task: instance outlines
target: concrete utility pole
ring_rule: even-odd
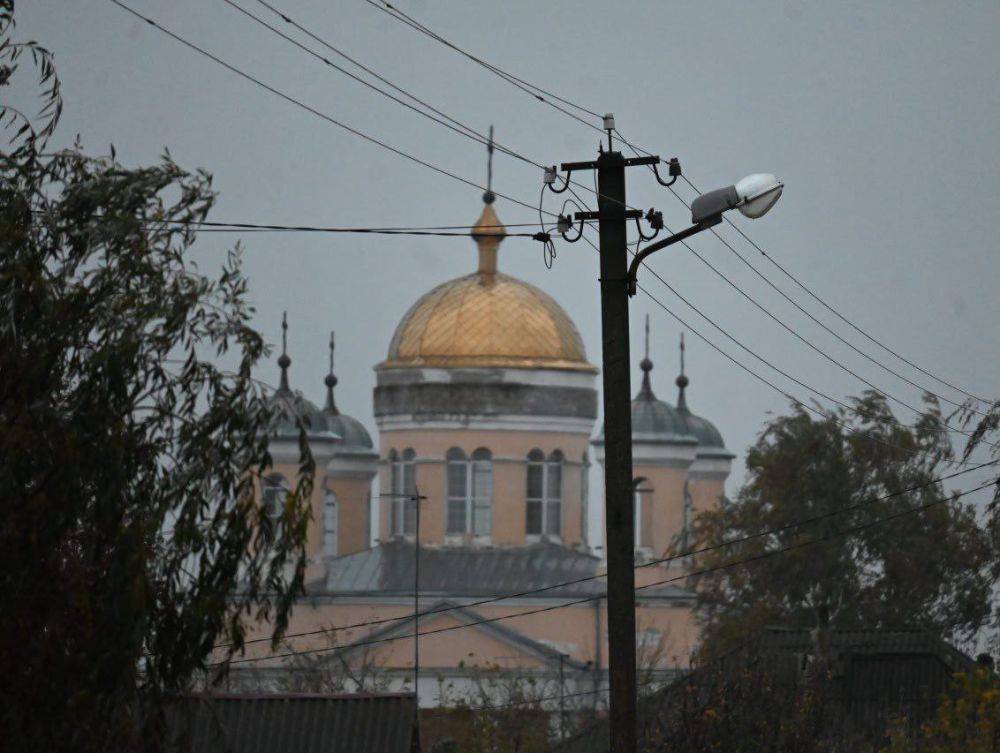
[[[611,750],[617,753],[635,753],[637,725],[636,702],[635,588],[634,571],[634,525],[632,469],[630,358],[627,277],[627,220],[643,218],[642,211],[626,209],[625,167],[658,164],[659,157],[624,158],[621,153],[611,150],[613,121],[608,131],[609,151],[601,151],[597,161],[561,164],[568,177],[574,171],[597,170],[598,212],[578,212],[573,216],[580,221],[597,220],[599,224],[601,308],[602,314],[604,438],[605,448],[607,595],[609,649]]]
[[[754,219],[767,213],[782,194],[784,183],[771,174],[752,174],[735,184],[700,195],[691,204],[692,226],[647,246],[628,264],[627,221],[635,220],[641,240],[652,241],[663,227],[662,214],[651,209],[646,215],[626,205],[625,168],[649,165],[659,185],[670,187],[682,173],[678,160],[669,159],[669,181],[664,181],[658,173],[659,156],[625,158],[613,149],[614,117],[610,114],[603,116],[609,150],[601,150],[596,162],[562,163],[565,183],[556,188],[556,167],[546,168],[544,182],[556,194],[569,190],[573,171],[597,170],[598,212],[578,212],[570,217],[559,216],[557,229],[565,240],[576,243],[584,234],[584,222],[598,220],[603,349],[603,383],[606,513],[607,604],[609,637],[610,713],[611,750],[615,753],[636,753],[637,732],[634,555],[634,497],[632,459],[630,363],[628,299],[636,293],[638,269],[648,256],[720,223],[724,212],[734,208]],[[638,222],[645,217],[654,233],[646,236]],[[581,224],[575,238],[566,235],[576,220]]]

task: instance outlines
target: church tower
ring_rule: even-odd
[[[439,285],[416,301],[397,326],[386,360],[376,366],[375,415],[380,434],[381,457],[380,486],[385,497],[380,524],[380,541],[415,537],[415,502],[400,497],[417,489],[428,501],[421,509],[421,543],[446,546],[516,546],[546,541],[580,549],[586,546],[586,452],[596,413],[595,367],[588,363],[580,334],[564,310],[545,291],[498,271],[498,250],[507,232],[493,209],[493,193],[486,192],[482,212],[472,232],[479,253],[476,271]]]
[[[649,356],[649,318],[647,314],[645,325],[645,351],[640,366],[642,373],[641,387],[631,405],[633,450],[635,552],[637,563],[661,558],[678,544],[683,545],[694,513],[718,503],[734,456],[727,450],[717,429],[707,420],[691,413],[686,402],[685,390],[689,383],[684,371],[684,345],[681,339],[681,373],[676,382],[679,388],[678,403],[676,407],[656,397],[652,384],[653,363]],[[599,464],[604,462],[603,431],[593,442]]]
[[[292,362],[287,351],[287,314],[282,319],[282,352],[279,358],[280,382],[270,401],[274,414],[271,427],[269,449],[273,464],[260,480],[260,493],[264,504],[277,516],[289,490],[299,475],[299,422],[304,427],[316,469],[310,501],[312,520],[307,532],[306,551],[308,562],[306,576],[307,582],[323,578],[326,562],[333,558],[365,549],[369,542],[370,486],[376,471],[377,456],[373,450],[371,437],[358,420],[340,413],[335,404],[334,391],[337,381],[333,373],[333,335],[330,341],[330,370],[325,379],[327,391],[326,405],[322,410],[290,386],[289,371]]]

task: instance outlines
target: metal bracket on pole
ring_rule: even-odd
[[[721,215],[716,215],[656,243],[649,245],[634,256],[628,270],[627,279],[627,292],[630,297],[636,295],[637,285],[637,276],[639,267],[648,256],[673,244],[683,240],[722,222]]]

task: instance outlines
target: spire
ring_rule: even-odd
[[[492,162],[494,149],[493,134],[494,128],[491,124],[489,131],[489,136],[487,144],[487,151],[488,155],[487,166],[487,186],[486,191],[483,195],[483,200],[487,205],[492,204],[495,200],[495,195],[492,191]]]
[[[335,404],[333,391],[338,382],[337,378],[334,374],[334,363],[335,333],[331,330],[329,342],[329,371],[324,381],[327,388],[326,401],[324,408],[325,412],[331,415],[338,415],[339,412]]]
[[[688,411],[688,407],[686,403],[685,390],[689,383],[688,378],[685,373],[684,355],[685,355],[684,335],[682,331],[680,338],[680,373],[675,382],[679,389],[677,403],[678,410],[683,411]]]
[[[287,353],[287,332],[288,328],[287,319],[287,311],[284,311],[282,321],[282,353],[278,360],[278,364],[281,370],[281,375],[279,388],[279,392],[290,392],[288,376],[288,369],[291,364],[291,360]]]
[[[495,275],[497,271],[497,253],[500,243],[506,235],[506,230],[498,218],[492,206],[496,196],[492,191],[492,157],[494,149],[492,135],[494,130],[491,125],[489,140],[487,146],[488,157],[487,172],[487,189],[483,196],[484,208],[472,231],[479,253],[479,261],[478,272],[482,275]]]
[[[640,391],[640,397],[647,399],[656,399],[651,388],[650,373],[654,365],[649,358],[649,315],[647,314],[645,320],[645,352],[644,357],[640,363],[640,367],[643,372],[642,385]]]

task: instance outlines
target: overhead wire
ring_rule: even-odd
[[[556,109],[584,125],[597,131],[603,135],[603,129],[593,125],[586,120],[558,106],[551,100],[555,100],[584,112],[600,120],[601,115],[575,104],[507,72],[459,47],[411,17],[385,0],[364,0],[369,4],[382,12],[457,52],[468,59],[482,66],[536,99]]]
[[[537,93],[539,92],[596,118],[602,117],[596,112],[515,76],[459,47],[385,0],[365,0],[371,5],[431,38],[445,45],[544,103],[554,106],[552,102]],[[997,402],[979,396],[935,374],[904,356],[850,320],[807,286],[769,254],[728,217],[724,216],[726,222],[784,275],[825,308],[865,338],[920,373],[974,400],[990,405]],[[759,275],[778,292],[825,330],[867,359],[916,388],[921,389],[956,407],[963,406],[914,382],[862,351],[825,325],[789,297],[761,273],[744,259],[754,272]],[[638,154],[653,155],[651,151],[631,142],[616,127],[615,132],[622,141]],[[604,133],[602,129],[560,108],[555,108],[596,131]],[[685,174],[682,179],[697,193],[702,193]],[[713,234],[728,246],[720,234],[713,229]],[[737,256],[743,257],[730,247]],[[985,416],[981,411],[970,409]]]
[[[713,228],[709,228],[713,235],[735,256],[758,277],[783,298],[825,331],[875,365],[917,389],[924,391],[940,400],[958,408],[963,408],[962,404],[937,393],[913,381],[857,347],[816,317],[788,295],[741,254],[721,235]],[[690,211],[691,206],[673,188],[669,187],[670,193]],[[970,407],[976,413],[985,416],[982,412]]]
[[[832,532],[818,538],[810,539],[760,553],[756,555],[637,586],[636,591],[665,585],[749,564],[782,554],[826,542],[835,538],[891,522],[907,515],[925,511],[938,505],[953,501],[986,488],[996,486],[992,480],[976,487],[951,494],[911,508]],[[389,636],[354,642],[339,646],[300,650],[219,661],[210,666],[232,665],[252,662],[256,663],[304,655],[335,652],[382,644],[402,639],[412,639],[414,634],[409,633],[396,636]],[[604,595],[592,595],[567,602],[509,614],[495,616],[420,632],[420,637],[448,632],[556,610],[604,598]]]
[[[928,377],[970,398],[992,406],[997,401],[980,397],[945,379],[933,373],[916,363],[910,360],[861,327],[854,323],[816,293],[766,251],[725,214],[722,218],[755,249],[777,269],[803,291],[831,313],[868,340],[904,363]],[[693,184],[687,176],[682,175],[683,180],[700,196],[701,191]]]
[[[546,166],[514,149],[494,140],[401,87],[346,53],[289,16],[284,12],[265,0],[256,1],[304,34],[399,93],[429,110],[433,115],[421,110],[333,63],[323,56],[282,32],[240,6],[233,0],[222,0],[226,3],[294,45],[339,72],[440,125],[483,145],[493,144],[501,153],[542,170],[546,170]],[[578,187],[590,190],[585,184],[567,179],[567,183],[572,183]],[[623,203],[616,200],[607,198],[615,203]],[[594,194],[599,196],[595,186]],[[634,209],[626,204],[627,208]]]
[[[343,122],[268,84],[164,27],[156,21],[135,10],[120,0],[108,0],[112,3],[183,45],[250,82],[264,89],[274,95],[354,135],[419,165],[471,187],[486,191],[486,187],[406,152]],[[531,210],[536,209],[531,204],[494,190],[494,194],[511,202]]]

